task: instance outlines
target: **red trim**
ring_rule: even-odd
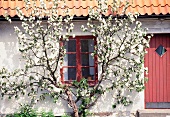
[[[95,83],[99,82],[98,81],[98,64],[97,55],[94,56],[94,60],[95,64],[94,62],[95,72]],[[97,41],[95,37],[94,40],[94,46],[97,45]],[[94,47],[94,49],[95,49],[95,48]]]
[[[80,41],[80,37],[77,37],[76,40],[76,52],[77,52],[76,56],[77,62],[76,60],[77,64],[76,62],[77,68],[77,74],[76,75],[78,83],[80,81],[82,76],[81,73],[81,65],[80,61],[81,63],[80,56],[81,46]]]
[[[76,52],[66,52],[66,54],[76,54]]]
[[[91,35],[87,35],[85,36],[77,36],[73,38],[74,37],[70,36],[69,39],[76,39],[78,38],[81,39],[79,38],[84,39],[95,39],[97,38]]]
[[[63,73],[63,68],[61,68],[60,71],[61,78],[61,82],[64,83],[63,80],[64,82]],[[61,39],[59,45],[61,48],[63,45],[63,43]],[[63,63],[62,62],[62,64],[63,64]]]
[[[75,66],[63,66],[63,68],[78,68]]]

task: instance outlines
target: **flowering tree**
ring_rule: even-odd
[[[74,28],[73,17],[69,15],[69,9],[65,8],[63,11],[64,16],[58,15],[58,4],[61,0],[55,0],[49,4],[52,5],[48,8],[42,0],[40,6],[36,6],[36,3],[26,2],[27,18],[18,7],[17,10],[18,16],[22,22],[21,27],[14,27],[18,38],[19,50],[25,64],[24,67],[11,72],[4,68],[0,72],[0,88],[2,97],[8,94],[9,98],[13,97],[18,98],[19,95],[27,95],[31,97],[31,103],[41,100],[44,100],[48,95],[56,102],[59,98],[67,101],[69,106],[73,109],[73,115],[77,117],[82,115],[86,117],[87,110],[95,104],[102,95],[112,90],[116,91],[114,98],[116,102],[112,105],[114,109],[118,103],[126,106],[132,103],[126,95],[122,95],[122,91],[125,90],[130,92],[134,91],[141,92],[144,88],[144,68],[143,63],[144,59],[145,49],[148,45],[149,39],[146,39],[146,29],[141,28],[142,22],[136,21],[137,15],[133,15],[127,12],[126,16],[116,15],[111,14],[117,14],[119,10],[120,0],[113,0],[113,3],[109,10],[112,13],[108,16],[103,17],[108,11],[107,1],[98,0],[98,8],[90,10],[87,24],[81,26],[82,31],[87,31],[97,38],[97,44],[94,53],[91,54],[98,57],[98,65],[101,69],[101,72],[98,76],[98,82],[92,87],[88,86],[88,81],[84,77],[80,82],[76,81],[71,82],[71,85],[61,83],[60,72],[65,54],[66,53],[65,46],[61,46],[61,43],[64,44],[68,41],[69,36],[73,36],[72,33]],[[121,12],[124,13],[127,7]],[[9,21],[11,20],[7,17]]]

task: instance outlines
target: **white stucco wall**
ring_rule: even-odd
[[[4,66],[11,70],[16,69],[14,68],[22,67],[22,63],[19,58],[20,58],[19,51],[18,53],[17,46],[17,41],[16,36],[14,33],[14,28],[12,28],[16,25],[20,25],[20,21],[16,21],[11,24],[8,24],[10,23],[4,21],[0,21],[0,69]],[[137,93],[134,92],[130,94],[132,101],[133,99],[133,104],[127,107],[119,106],[115,109],[112,109],[112,105],[114,101],[111,97],[113,96],[111,93],[106,95],[103,95],[101,99],[98,102],[92,109],[91,111],[96,112],[120,112],[119,114],[123,114],[121,112],[124,111],[125,116],[133,116],[129,114],[131,113],[135,113],[137,109],[144,109],[144,90],[143,92]],[[149,28],[149,33],[169,33],[170,31],[170,20],[166,19],[160,19],[162,20],[156,19],[138,19],[143,22],[143,26]],[[59,101],[55,104],[51,102],[47,99],[45,102],[37,103],[39,104],[35,107],[40,107],[46,109],[44,110],[48,110],[53,109],[53,112],[57,115],[61,115],[65,112],[67,112],[71,111],[68,107],[66,102],[63,102]],[[27,102],[28,98],[29,97],[22,97],[18,100],[7,100],[9,99],[0,100],[0,114],[7,113],[11,113],[15,111],[18,107],[18,102]],[[74,34],[77,35],[90,35],[90,33],[85,33],[80,31],[80,27],[82,23],[83,25],[85,21],[75,21],[74,23],[75,27]],[[123,117],[123,115],[119,116]]]

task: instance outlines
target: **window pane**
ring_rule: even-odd
[[[82,66],[94,66],[94,57],[93,57],[89,54],[81,54],[81,60]]]
[[[88,40],[81,40],[81,52],[94,52],[94,40],[90,39]]]
[[[90,67],[88,68],[82,68],[82,77],[87,79],[90,80],[94,80],[94,67]]]
[[[158,55],[162,57],[166,52],[168,50],[164,49],[166,48],[161,45],[159,45],[155,51],[156,51]]]
[[[67,80],[76,80],[76,68],[65,68],[63,69],[64,75],[65,82]]]
[[[76,40],[68,40],[70,41],[66,42],[66,48],[67,52],[76,52]]]
[[[76,66],[76,54],[66,54],[64,58],[64,66]]]

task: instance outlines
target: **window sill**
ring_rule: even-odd
[[[89,80],[88,83],[90,87],[92,87],[96,85],[98,81],[93,80]],[[68,86],[72,86],[72,84],[73,80],[68,80],[70,81],[62,81],[62,83],[67,85]]]

